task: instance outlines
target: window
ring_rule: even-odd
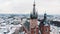
[[[48,28],[47,27],[46,32],[48,32]]]

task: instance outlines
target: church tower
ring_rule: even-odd
[[[45,12],[44,17],[43,21],[40,23],[39,27],[40,25],[39,29],[40,27],[40,30],[41,34],[50,34],[50,25],[48,21],[47,20],[47,14]]]
[[[35,6],[35,0],[34,0],[33,9],[33,11],[30,15],[30,34],[38,34],[38,21],[37,23],[38,19],[38,16],[36,11],[35,8],[36,4]]]

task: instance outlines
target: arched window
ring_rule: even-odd
[[[47,27],[46,32],[48,32],[49,31]]]

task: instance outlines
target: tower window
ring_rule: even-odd
[[[48,32],[48,28],[47,27],[46,32]]]

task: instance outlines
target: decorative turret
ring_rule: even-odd
[[[36,4],[35,6],[35,2],[34,0],[33,9],[33,13],[30,14],[30,18],[33,19],[37,19],[38,16],[36,11],[35,8]]]
[[[44,16],[44,20],[48,19],[47,18],[47,14],[45,12]]]
[[[43,24],[47,26],[49,25],[49,20],[48,22],[46,11],[44,15],[44,19],[43,22],[44,20]]]
[[[43,22],[44,21],[43,23],[44,25],[47,24],[47,15],[45,11]]]

